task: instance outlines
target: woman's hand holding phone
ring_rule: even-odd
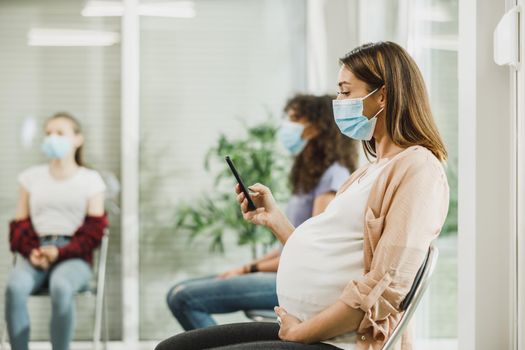
[[[240,205],[244,219],[254,224],[264,226],[272,230],[278,239],[283,243],[284,243],[295,228],[293,226],[279,208],[269,188],[261,184],[257,184],[253,185],[248,188],[251,193],[250,196],[257,209],[252,211],[248,211],[248,202],[238,183],[235,188],[237,195],[237,200]]]
[[[267,187],[260,184],[256,184],[248,188],[251,193],[251,198],[257,208],[255,211],[249,211],[248,206],[248,202],[244,193],[243,193],[239,184],[237,184],[235,189],[237,194],[237,200],[241,207],[244,219],[258,225],[262,225],[271,228],[273,212],[277,209],[277,206],[271,192]]]

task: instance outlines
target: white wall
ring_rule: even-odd
[[[358,45],[358,35],[359,13],[357,0],[307,0],[307,64],[308,92],[316,94],[334,94],[337,90],[336,80],[339,68],[339,59]]]
[[[510,349],[511,308],[510,241],[512,235],[511,212],[514,208],[512,187],[513,175],[513,122],[510,111],[510,76],[507,68],[495,66],[492,57],[492,33],[505,8],[505,0],[491,1],[461,0],[460,5],[459,89],[460,98],[459,107],[459,263],[459,350]]]

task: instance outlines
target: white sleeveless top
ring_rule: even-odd
[[[348,188],[333,199],[323,213],[308,220],[298,227],[288,239],[283,249],[277,275],[277,291],[279,303],[287,312],[303,321],[311,318],[336,302],[347,284],[351,281],[362,277],[364,270],[363,254],[364,222],[365,207],[373,184],[380,172],[388,163],[389,159],[384,159],[377,163],[371,164],[363,175]],[[355,349],[356,333],[352,332],[322,342],[344,349]]]

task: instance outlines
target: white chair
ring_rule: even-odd
[[[430,280],[436,266],[439,253],[437,247],[431,244],[425,260],[415,277],[412,287],[400,306],[400,309],[404,311],[399,322],[389,338],[387,339],[382,348],[382,350],[392,350],[399,340],[406,329],[415,311],[430,283]]]
[[[86,295],[91,296],[95,296],[95,314],[93,336],[93,346],[94,350],[100,349],[102,326],[102,321],[104,320],[105,327],[104,344],[104,349],[107,349],[108,335],[107,308],[105,300],[105,285],[107,258],[109,239],[109,229],[106,229],[104,233],[99,251],[97,264],[96,262],[94,272],[92,283],[88,289],[77,294],[82,296]],[[0,348],[2,350],[6,349],[5,344],[7,336],[7,329],[5,321],[4,322],[2,332]],[[36,297],[49,296],[49,290],[45,288],[32,294],[31,296]],[[13,260],[16,261],[16,254]]]

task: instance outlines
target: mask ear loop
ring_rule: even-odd
[[[363,96],[363,100],[365,99],[380,89],[383,86],[379,87],[374,90],[364,97]],[[374,116],[369,119],[372,119],[378,116],[384,109],[384,107],[382,107]]]
[[[379,108],[381,109],[371,118],[369,119],[372,119],[378,116],[384,109],[384,107],[381,107],[383,108]]]
[[[385,85],[384,84],[375,89],[371,92],[362,98],[362,100],[366,99],[368,97],[379,90],[381,88]]]
[[[373,94],[380,89],[378,88],[377,88],[365,96],[361,98],[363,99],[361,100],[363,100],[367,98]]]
[[[301,135],[301,137],[304,141],[308,141],[307,142],[311,140],[311,138],[309,139],[303,139],[303,135],[306,130],[309,126],[313,125],[313,124],[309,122],[310,123],[308,123],[304,125],[303,126],[303,131]]]

